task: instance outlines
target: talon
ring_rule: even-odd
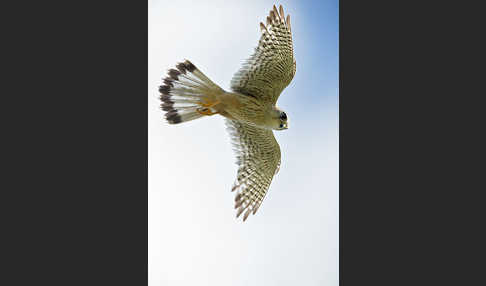
[[[219,101],[215,101],[217,102],[207,103],[200,103],[201,106],[208,108],[212,107],[217,104],[221,102]]]
[[[203,102],[199,103],[202,107],[197,109],[197,112],[203,115],[204,115],[210,116],[218,113],[220,112],[212,112],[210,108],[214,106],[219,103],[221,102],[219,101],[214,101],[216,102],[206,103]]]
[[[201,106],[204,107],[208,108],[211,107],[212,104],[200,103]]]
[[[209,116],[219,113],[217,112],[213,112],[209,109],[205,107],[203,108],[198,108],[196,111],[202,115],[206,115]]]

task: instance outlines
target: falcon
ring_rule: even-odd
[[[177,64],[174,68],[169,70],[159,89],[162,110],[166,112],[165,117],[169,124],[177,124],[216,114],[225,117],[227,128],[231,137],[237,159],[238,170],[232,191],[236,191],[235,206],[237,219],[243,212],[243,222],[247,219],[250,213],[255,214],[259,208],[268,190],[274,175],[279,171],[281,159],[280,147],[273,134],[273,130],[284,130],[288,128],[288,118],[285,112],[276,106],[280,93],[291,83],[296,71],[296,62],[293,55],[293,49],[290,20],[290,15],[285,16],[281,4],[278,11],[275,4],[266,19],[266,24],[260,23],[261,34],[258,45],[251,56],[244,63],[231,80],[231,91],[225,91],[213,82],[192,63],[188,60]]]

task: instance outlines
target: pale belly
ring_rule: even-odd
[[[240,94],[236,93],[226,93],[219,95],[220,103],[214,106],[214,107],[221,115],[230,119],[248,123],[252,125],[263,126],[265,121],[264,115],[265,117],[264,107],[262,103],[253,97]]]

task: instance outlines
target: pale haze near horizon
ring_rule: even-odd
[[[337,53],[328,67],[313,67],[314,57],[325,58],[327,54],[336,53],[337,41],[327,44],[326,39],[315,39],[306,14],[305,4],[300,1],[173,1],[149,1],[148,142],[148,209],[148,275],[149,285],[338,285],[338,108]],[[297,61],[297,72],[295,78],[283,92],[277,103],[289,116],[289,130],[274,132],[282,151],[281,171],[274,177],[268,193],[256,215],[250,215],[245,223],[235,218],[234,195],[230,190],[236,176],[236,161],[222,117],[217,115],[177,125],[169,125],[164,119],[158,98],[158,88],[167,70],[185,59],[189,59],[215,83],[228,91],[231,78],[243,61],[250,56],[260,37],[258,22],[264,21],[273,4],[282,4],[286,13],[291,15],[295,57]],[[319,81],[327,84],[319,88]],[[322,49],[313,49],[322,44]]]

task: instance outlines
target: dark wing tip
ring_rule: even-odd
[[[178,76],[182,73],[181,72],[175,69],[171,69],[168,71],[168,75],[171,76],[169,77],[175,80],[178,80]]]
[[[192,73],[196,68],[197,67],[188,60],[185,60],[184,64],[186,69],[190,72]]]
[[[161,105],[161,109],[165,111],[170,111],[174,110],[173,105],[174,105],[173,102],[169,101],[167,101],[162,104]]]
[[[165,114],[165,116],[167,121],[172,124],[176,124],[182,122],[180,115],[177,112],[177,110],[173,109],[169,111]]]
[[[163,85],[159,87],[159,92],[164,95],[169,95],[170,91],[170,86],[168,85]]]
[[[184,63],[178,63],[176,66],[176,67],[181,73],[186,74],[186,67]]]

